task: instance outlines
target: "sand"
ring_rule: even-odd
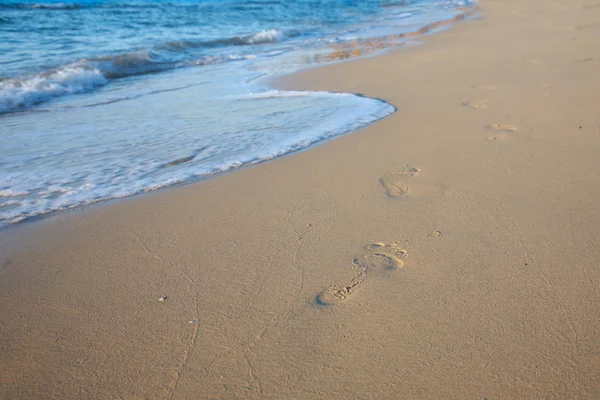
[[[442,33],[423,37],[424,44],[375,57],[306,71],[277,83],[286,88],[357,92],[388,100],[399,112],[360,131],[306,151],[202,182],[68,213],[5,230],[0,235],[0,399],[115,399],[595,399],[600,398],[600,115],[600,4],[591,0],[481,0],[482,17],[461,23]]]

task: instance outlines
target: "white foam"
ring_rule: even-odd
[[[87,68],[71,65],[50,73],[39,74],[22,79],[11,79],[0,81],[0,112],[9,112],[30,106],[50,99],[68,94],[72,94],[86,92],[96,87],[104,85],[108,82],[97,68]]]
[[[0,190],[0,197],[16,197],[25,196],[29,194],[29,192],[25,191],[21,191],[13,189],[2,189],[4,190]]]
[[[256,33],[250,36],[245,38],[246,43],[250,44],[254,44],[269,43],[278,41],[282,39],[284,35],[280,30],[276,29],[271,29]]]
[[[13,200],[8,200],[10,201],[0,202],[0,209],[6,207],[14,205],[19,205],[20,203],[19,201]]]
[[[247,95],[239,98],[267,99],[274,98],[308,97],[351,97],[356,95],[349,93],[337,93],[318,91],[294,91],[272,90],[267,90],[267,91],[256,93],[250,93]]]
[[[24,147],[29,138],[9,132],[10,139],[0,143],[8,152],[11,165],[23,165],[2,178],[2,194],[9,198],[19,195],[18,202],[0,209],[0,224],[20,222],[25,218],[78,207],[106,200],[128,196],[215,174],[281,156],[362,127],[393,112],[394,108],[387,103],[346,93],[265,91],[243,96],[230,96],[224,99],[205,99],[197,87],[190,87],[176,93],[160,92],[137,101],[106,104],[99,108],[68,109],[60,120],[56,120],[53,112],[17,117],[30,126],[20,126],[20,132],[26,131],[40,143],[50,143],[52,148],[46,149],[41,158],[38,151]],[[68,140],[77,134],[82,136],[76,140]],[[196,124],[201,116],[202,129]],[[191,70],[190,78],[198,78]],[[236,119],[229,119],[228,115],[236,115]],[[85,126],[83,134],[78,126]],[[123,120],[118,115],[127,115]]]

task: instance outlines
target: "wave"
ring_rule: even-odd
[[[99,2],[81,3],[72,3],[68,2],[52,3],[6,3],[0,4],[0,9],[53,10],[73,10],[93,8],[110,9],[166,9],[174,7],[196,10],[206,8],[212,8],[212,5],[192,2],[178,1],[152,3],[148,4],[132,2],[108,2],[108,3],[97,1]],[[281,5],[281,1],[248,1],[241,7],[252,6],[258,6],[262,7],[272,5]]]
[[[162,62],[153,60],[151,55],[145,51],[140,52],[82,60],[59,69],[19,79],[8,79],[0,80],[0,113],[19,111],[49,100],[67,95],[86,93],[108,84],[111,80],[128,77],[155,73],[179,67],[209,65],[254,58],[254,55],[238,56],[234,55],[220,56],[208,56],[200,59],[183,62]]]
[[[134,76],[150,74],[183,67],[209,65],[254,58],[256,55],[208,55],[194,58],[191,53],[182,59],[181,54],[173,55],[193,48],[204,47],[255,45],[275,42],[281,40],[286,36],[294,36],[300,34],[296,32],[285,33],[277,29],[271,29],[244,36],[240,36],[201,42],[184,41],[170,42],[150,50],[146,49],[128,53],[83,59],[62,67],[30,76],[0,80],[0,113],[11,112],[26,109],[37,104],[62,96],[89,92],[107,84],[112,80]]]
[[[247,35],[229,37],[211,40],[201,40],[197,41],[191,40],[185,40],[171,41],[157,47],[157,49],[163,49],[171,51],[175,51],[198,48],[209,48],[229,46],[240,46],[255,45],[279,42],[287,38],[292,38],[300,35],[301,33],[295,30],[285,31],[285,32],[278,29],[270,29]]]
[[[49,3],[45,4],[29,3],[10,3],[6,4],[0,4],[0,9],[32,9],[55,10],[75,10],[81,8],[81,5],[77,3]]]
[[[276,29],[272,29],[267,31],[262,31],[252,35],[240,38],[243,40],[241,42],[245,44],[255,44],[268,43],[273,42],[280,41],[283,36],[282,32]]]
[[[87,69],[95,69],[101,72],[104,77],[109,80],[159,72],[175,67],[178,62],[166,59],[156,52],[149,50],[142,50],[134,52],[83,59],[73,64]]]
[[[382,2],[381,7],[405,7],[410,5],[415,2],[413,1],[403,0],[397,1],[390,0]]]
[[[30,193],[26,191],[22,191],[11,189],[4,189],[0,190],[0,197],[18,197],[25,196],[29,194]]]
[[[0,81],[0,113],[13,111],[29,107],[38,103],[57,97],[69,94],[83,93],[95,88],[106,84],[107,80],[99,70],[73,66],[69,66],[56,71],[44,73],[23,79],[7,79]]]

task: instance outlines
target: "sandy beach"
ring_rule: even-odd
[[[359,131],[305,151],[194,184],[112,202],[15,226],[0,232],[0,399],[9,399],[595,399],[600,398],[600,78],[600,4],[591,0],[481,0],[479,18],[457,23],[444,32],[417,38],[424,43],[378,56],[304,71],[275,84],[285,89],[359,93],[393,103],[398,112]]]

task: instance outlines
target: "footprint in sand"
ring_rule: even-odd
[[[513,132],[519,131],[515,125],[503,124],[491,124],[486,126],[487,129],[498,131]]]
[[[512,133],[519,131],[515,125],[503,124],[490,124],[485,127],[489,130],[503,132],[514,132]],[[486,137],[486,141],[502,141],[506,139],[506,135],[502,134],[497,134]]]
[[[328,306],[335,305],[343,301],[357,289],[366,278],[366,275],[362,274],[358,274],[350,283],[346,283],[342,285],[334,285],[326,289],[319,293],[316,299],[317,304],[324,306]]]
[[[402,259],[407,257],[407,251],[401,248],[398,242],[387,244],[377,242],[367,245],[362,255],[358,256],[353,259],[353,264],[358,271],[354,278],[348,283],[340,285],[334,285],[324,290],[318,294],[316,300],[317,304],[325,306],[335,305],[343,301],[356,291],[367,278],[372,275],[380,276],[400,268],[404,265]]]
[[[380,179],[381,185],[385,188],[386,192],[389,197],[397,198],[406,195],[409,191],[409,187],[406,182],[412,177],[421,172],[421,169],[406,165],[396,172],[387,174]]]
[[[402,259],[407,257],[407,251],[402,248],[399,242],[394,242],[390,244],[375,242],[366,246],[362,255],[358,256],[353,259],[353,264],[358,267],[366,270],[366,272],[376,272],[394,270],[403,267],[403,263]]]
[[[476,89],[482,89],[488,91],[496,91],[497,87],[493,85],[472,85],[471,88]]]
[[[505,136],[503,135],[493,135],[486,138],[487,141],[500,141],[505,140]]]
[[[478,109],[483,109],[487,108],[487,100],[485,99],[479,99],[481,100],[477,100],[470,102],[463,102],[462,105],[469,108],[477,110]]]

